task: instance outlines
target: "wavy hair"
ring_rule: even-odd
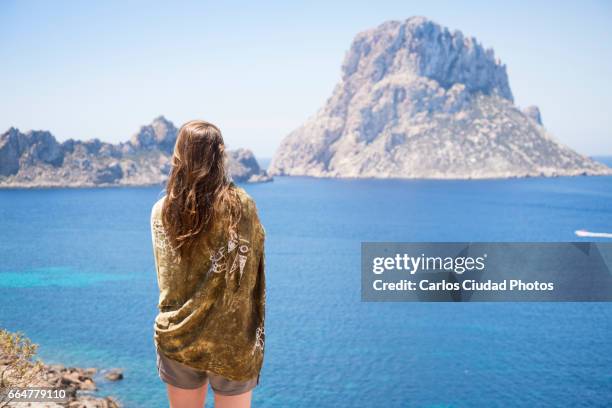
[[[166,186],[166,196],[162,209],[162,220],[165,232],[179,260],[190,258],[195,243],[202,233],[212,228],[214,220],[222,216],[229,234],[234,232],[241,215],[240,200],[232,182],[226,172],[226,160],[224,143],[220,129],[207,121],[194,120],[184,124],[179,130],[171,162],[172,166]]]

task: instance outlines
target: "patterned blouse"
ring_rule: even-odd
[[[242,214],[236,233],[232,235],[223,232],[219,221],[199,238],[188,266],[176,262],[173,249],[168,243],[162,222],[161,213],[164,197],[153,206],[151,217],[151,228],[154,254],[159,290],[158,314],[154,323],[154,338],[156,347],[167,357],[201,371],[208,371],[234,381],[246,381],[259,376],[264,354],[265,281],[264,264],[264,246],[265,232],[260,222],[254,201],[243,189],[233,186],[238,191],[242,206]]]

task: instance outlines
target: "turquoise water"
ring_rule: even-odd
[[[612,304],[431,304],[419,303],[381,304],[360,302],[360,241],[572,241],[577,228],[612,233],[612,177],[580,177],[573,178],[466,181],[326,180],[303,178],[277,178],[274,183],[244,186],[256,200],[267,232],[268,300],[266,355],[261,384],[253,395],[257,407],[328,407],[369,406],[380,407],[605,406],[612,401]],[[80,366],[123,367],[126,379],[113,385],[101,382],[101,392],[117,395],[128,407],[165,407],[165,391],[156,374],[152,330],[157,294],[148,224],[150,208],[160,195],[160,188],[114,188],[98,189],[0,190],[0,327],[23,331],[40,345],[40,355],[47,361]]]

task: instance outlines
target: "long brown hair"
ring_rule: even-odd
[[[166,186],[166,196],[162,209],[162,220],[167,237],[179,260],[190,258],[194,244],[202,232],[209,230],[215,217],[224,217],[228,227],[228,234],[237,225],[240,215],[239,197],[226,171],[224,142],[219,128],[209,122],[198,120],[194,120],[184,124],[179,131],[171,162],[172,166]]]

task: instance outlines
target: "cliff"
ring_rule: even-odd
[[[495,56],[493,50],[483,48],[476,39],[449,30],[423,17],[413,17],[403,21],[390,21],[356,36],[342,64],[342,77],[325,105],[318,112],[285,138],[270,164],[269,173],[275,175],[302,175],[320,177],[432,178],[496,178],[530,176],[583,175],[612,174],[612,169],[577,153],[555,141],[543,126],[539,108],[532,107],[522,110],[515,106],[505,66]]]
[[[151,185],[163,183],[167,178],[170,168],[170,160],[178,129],[161,115],[150,124],[142,127],[129,141],[116,144],[105,143],[97,139],[85,141],[69,139],[60,144],[49,131],[30,131],[24,134],[14,127],[0,136],[0,187],[78,187]],[[245,149],[228,152],[228,169],[233,179],[238,182],[259,182],[272,180],[267,173],[260,168],[252,152]]]

